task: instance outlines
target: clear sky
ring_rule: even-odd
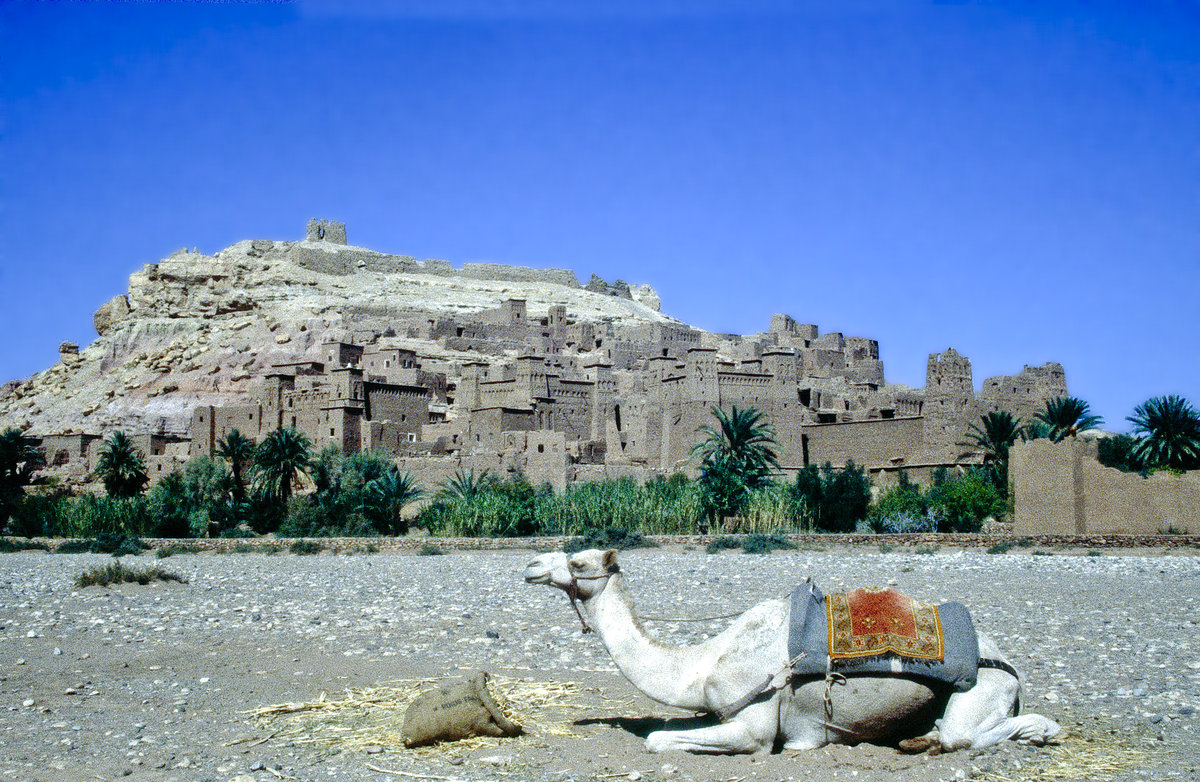
[[[299,239],[310,216],[344,221],[351,244],[420,257],[561,267],[655,286],[667,314],[711,331],[751,333],[764,329],[772,312],[879,341],[889,380],[921,387],[927,354],[953,346],[973,360],[976,382],[1051,359],[1065,364],[1069,386],[1119,430],[1135,404],[1154,394],[1181,393],[1200,404],[1200,7],[1195,2],[727,2],[411,1],[362,0],[284,3],[38,3],[0,2],[0,381],[25,377],[54,363],[59,341],[92,342],[95,307],[126,289],[128,274],[185,246],[212,252],[245,238]]]

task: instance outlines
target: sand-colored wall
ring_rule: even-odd
[[[802,426],[800,431],[807,440],[808,463],[820,465],[828,460],[836,466],[842,466],[851,459],[860,465],[877,466],[886,464],[893,458],[908,459],[921,448],[922,418],[896,418]],[[785,450],[788,455],[801,455],[794,463],[797,467],[803,463],[804,443],[785,443]]]
[[[1014,508],[1014,532],[1023,535],[1056,534],[1104,534],[1108,533],[1151,534],[1170,531],[1200,533],[1200,470],[1178,475],[1161,471],[1146,478],[1103,466],[1096,459],[1095,443],[1069,439],[1057,444],[1044,440],[1016,444],[1011,451],[1010,466]]]

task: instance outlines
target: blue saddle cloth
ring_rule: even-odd
[[[824,676],[830,671],[845,675],[905,675],[947,684],[957,691],[967,691],[975,685],[979,661],[978,639],[968,609],[960,603],[944,603],[937,606],[945,644],[943,660],[939,662],[906,658],[892,654],[830,661],[828,626],[824,594],[810,581],[799,585],[790,596],[789,649],[793,676]]]

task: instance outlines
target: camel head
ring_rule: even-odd
[[[578,599],[585,600],[603,590],[608,581],[608,577],[619,571],[616,559],[616,552],[612,550],[603,551],[592,549],[569,555],[559,552],[543,554],[531,561],[525,568],[524,578],[527,583],[551,585],[568,592],[574,589]]]

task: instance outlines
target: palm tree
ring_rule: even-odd
[[[140,495],[148,483],[148,476],[143,455],[134,445],[131,439],[122,431],[116,431],[101,447],[95,473],[104,483],[106,493],[112,497],[134,497]]]
[[[1041,420],[1036,419],[1029,422],[1019,430],[1019,435],[1022,440],[1027,442],[1040,439],[1048,439],[1050,436],[1050,427]]]
[[[365,492],[383,512],[384,534],[398,535],[408,531],[401,515],[405,505],[423,497],[425,493],[409,471],[402,472],[394,465],[380,476],[369,481],[365,487]]]
[[[217,442],[216,455],[221,458],[226,459],[229,463],[233,481],[233,500],[238,503],[245,500],[245,485],[243,470],[246,465],[250,464],[254,456],[254,443],[235,428],[229,431],[224,438]]]
[[[460,469],[452,476],[445,479],[440,486],[437,493],[437,499],[450,501],[459,500],[469,502],[473,500],[482,492],[495,483],[495,478],[488,469],[483,469],[477,477],[473,469],[465,471]]]
[[[1098,427],[1104,421],[1101,417],[1091,413],[1088,402],[1074,397],[1058,397],[1045,402],[1046,410],[1035,415],[1037,419],[1049,427],[1049,439],[1057,443],[1067,437],[1075,437],[1081,432]]]
[[[982,428],[977,424],[971,424],[968,433],[973,442],[983,450],[985,463],[1007,462],[1009,450],[1021,435],[1020,420],[1007,411],[998,411],[981,416]]]
[[[35,483],[34,473],[45,465],[45,459],[35,440],[25,436],[20,429],[13,427],[0,432],[0,530],[25,492],[25,487]]]
[[[307,473],[313,461],[307,436],[293,428],[280,428],[268,434],[254,451],[255,481],[283,507],[291,495],[294,481],[301,475]]]
[[[701,464],[701,483],[706,509],[719,520],[737,513],[745,503],[749,491],[772,483],[771,476],[780,469],[775,449],[776,442],[774,428],[765,421],[765,414],[754,408],[739,409],[735,404],[727,415],[720,407],[713,407],[712,412],[720,427],[702,426],[697,431],[705,437],[691,447],[693,458],[699,457]]]
[[[1166,467],[1183,470],[1200,469],[1200,413],[1183,397],[1174,394],[1154,397],[1136,407],[1133,414],[1126,419],[1133,424],[1134,432],[1140,438],[1133,448],[1133,454],[1145,467]]]
[[[1011,447],[1022,435],[1020,420],[1007,411],[997,411],[981,416],[982,429],[979,425],[972,424],[968,433],[973,442],[984,451],[983,459],[985,468],[993,484],[1002,495],[1007,496],[1009,452]]]

